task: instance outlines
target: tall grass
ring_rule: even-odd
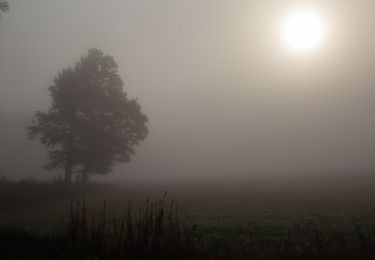
[[[98,213],[89,215],[84,200],[75,202],[71,204],[70,216],[65,235],[66,244],[68,245],[68,252],[79,257],[84,257],[112,259],[156,259],[189,259],[192,253],[196,254],[198,243],[196,227],[183,222],[179,218],[176,205],[173,200],[169,203],[166,202],[166,193],[160,200],[153,202],[148,199],[140,209],[138,215],[134,214],[131,201],[129,201],[127,209],[123,216],[119,217],[115,215],[107,215],[106,204],[104,202],[102,210]]]
[[[196,227],[180,220],[177,210],[177,206],[173,200],[167,203],[166,192],[161,199],[155,202],[147,200],[137,213],[134,212],[131,201],[129,201],[127,208],[122,216],[117,216],[113,214],[108,214],[105,202],[100,212],[89,213],[85,200],[72,201],[68,218],[64,223],[62,227],[54,229],[53,232],[40,234],[30,233],[11,224],[0,229],[0,259],[120,259],[205,259],[199,249],[199,242]]]

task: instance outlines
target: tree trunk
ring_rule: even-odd
[[[81,177],[81,181],[83,184],[87,184],[89,179],[88,174],[87,170],[86,172],[85,170],[83,173],[82,171]]]
[[[65,169],[65,183],[67,184],[71,184],[72,180],[72,173],[73,169],[72,165],[68,163]]]
[[[73,159],[72,146],[71,142],[66,151],[65,166],[65,183],[67,184],[71,184],[72,182],[73,164]],[[72,137],[68,138],[71,139],[71,138]]]

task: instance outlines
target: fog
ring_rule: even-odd
[[[30,123],[35,110],[46,110],[50,103],[48,88],[59,71],[73,64],[93,46],[114,57],[119,65],[121,76],[125,82],[125,90],[131,98],[137,98],[149,120],[149,135],[136,150],[136,154],[128,164],[118,165],[113,173],[100,179],[108,181],[147,180],[193,180],[227,178],[253,178],[261,176],[328,176],[340,174],[370,173],[375,170],[375,72],[375,40],[373,36],[375,1],[369,1],[321,1],[304,1],[320,10],[327,21],[329,31],[325,44],[307,55],[298,55],[286,49],[279,37],[280,24],[290,8],[302,1],[240,0],[200,0],[178,1],[154,0],[82,0],[78,1],[12,0],[10,12],[2,15],[0,22],[0,119],[0,172],[10,176],[48,178],[52,175],[41,169],[46,160],[44,149],[36,142],[27,142],[25,126]]]

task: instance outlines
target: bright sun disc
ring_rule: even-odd
[[[307,9],[299,9],[292,13],[291,13],[283,27],[283,36],[284,40],[289,48],[293,50],[304,52],[308,51],[317,47],[322,42],[324,34],[324,28],[322,18],[316,13],[311,10]]]

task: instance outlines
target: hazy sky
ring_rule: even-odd
[[[150,120],[150,135],[140,147],[132,163],[118,168],[111,178],[178,178],[193,177],[297,173],[301,174],[366,171],[375,171],[375,39],[373,35],[375,1],[342,0],[338,1],[210,0],[64,0],[10,0],[11,10],[0,19],[0,111],[8,113],[20,112],[29,114],[38,109],[46,109],[50,101],[47,89],[58,71],[73,64],[92,47],[96,47],[113,56],[120,66],[121,75],[126,83],[125,87],[130,97],[138,98]],[[285,48],[280,37],[280,27],[289,11],[303,4],[314,7],[326,21],[328,32],[323,45],[307,55],[298,55]]]

